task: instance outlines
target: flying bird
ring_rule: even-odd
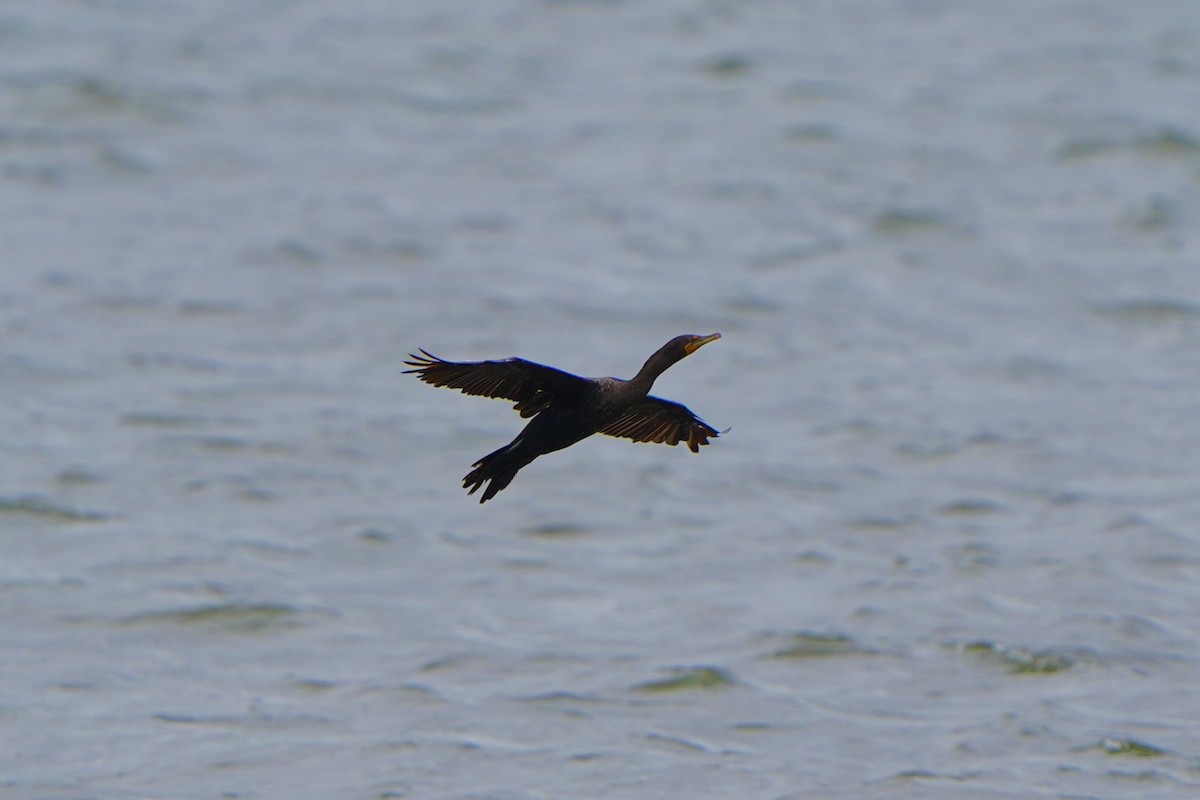
[[[626,380],[610,377],[586,378],[519,358],[474,362],[445,361],[422,349],[404,362],[421,380],[434,386],[461,390],[465,394],[512,401],[521,418],[533,418],[512,442],[479,459],[462,482],[471,495],[486,484],[479,503],[484,503],[510,484],[518,471],[542,455],[560,450],[596,433],[643,442],[664,443],[674,446],[683,440],[694,454],[720,433],[683,405],[648,394],[653,383],[666,369],[721,336],[717,332],[706,336],[683,335],[673,338],[652,355],[633,378]]]

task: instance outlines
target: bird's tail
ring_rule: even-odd
[[[474,469],[463,478],[463,486],[468,490],[468,494],[474,494],[484,483],[488,482],[479,503],[486,502],[511,483],[518,471],[533,460],[518,453],[519,439],[483,457],[472,465]]]

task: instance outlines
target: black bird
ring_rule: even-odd
[[[511,482],[518,471],[542,455],[562,449],[598,432],[635,441],[674,445],[685,440],[692,453],[720,434],[683,405],[649,395],[654,380],[667,369],[705,344],[720,338],[719,332],[707,336],[683,335],[675,337],[653,354],[631,380],[610,377],[586,378],[519,358],[476,362],[451,362],[435,357],[423,349],[404,363],[423,381],[436,386],[461,390],[465,394],[510,400],[523,418],[534,417],[511,443],[479,459],[462,481],[472,495],[487,481],[480,503],[486,502]]]

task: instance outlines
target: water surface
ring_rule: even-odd
[[[1199,415],[1200,20],[1189,2],[723,2],[253,3],[12,2],[0,10],[0,331],[0,785],[11,798],[839,798],[1191,798],[1200,786]],[[522,356],[583,374],[628,376],[671,335],[716,330],[725,338],[669,371],[655,388],[730,433],[699,454],[597,438],[537,462],[482,508],[458,488],[471,462],[513,437],[521,422],[504,404],[435,390],[399,373],[416,346],[455,360]]]

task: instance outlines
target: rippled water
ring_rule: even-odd
[[[1200,414],[1200,243],[1200,17],[1190,2],[532,2],[11,2],[0,8],[0,549],[0,785],[6,798],[1027,798],[1192,798],[1200,789]],[[522,422],[503,404],[435,390],[399,373],[416,346],[456,360],[519,355],[587,375],[629,375],[671,335],[716,330],[725,337],[669,371],[655,389],[730,432],[700,454],[598,438],[538,461],[486,507],[459,489],[470,462],[513,437]]]

